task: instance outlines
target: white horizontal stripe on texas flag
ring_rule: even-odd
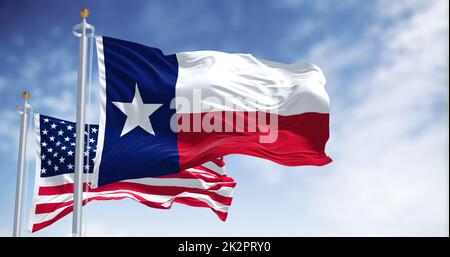
[[[314,64],[304,63],[285,64],[258,59],[249,54],[232,54],[214,51],[177,52],[178,70],[178,76],[176,87],[177,106],[181,106],[187,98],[191,104],[190,109],[177,109],[177,114],[229,111],[245,111],[250,112],[255,111],[278,114],[285,116],[294,115],[311,112],[318,113],[329,113],[329,98],[325,88],[326,80],[320,68]],[[229,103],[225,104],[224,99],[229,99]],[[200,99],[193,97],[201,97],[201,102],[197,101]]]

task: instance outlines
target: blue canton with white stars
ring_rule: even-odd
[[[41,168],[40,177],[47,177],[70,173],[74,173],[75,167],[75,162],[76,123],[71,122],[47,116],[40,114],[39,120],[40,124],[40,150]],[[98,125],[85,125],[84,156],[84,173],[92,173],[95,160],[96,150],[97,145]]]

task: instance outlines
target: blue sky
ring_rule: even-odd
[[[84,208],[85,228],[87,235],[170,236],[232,236],[409,235],[448,235],[449,166],[448,161],[448,61],[449,53],[448,2],[439,0],[319,1],[242,1],[134,1],[1,1],[0,16],[9,23],[2,27],[0,46],[0,200],[0,236],[11,236],[13,217],[19,118],[15,109],[21,102],[21,91],[31,91],[31,101],[36,111],[56,117],[73,120],[75,116],[78,41],[71,33],[71,27],[80,21],[79,8],[88,7],[91,12],[88,22],[96,26],[96,34],[115,37],[160,48],[166,53],[196,50],[212,50],[253,54],[257,57],[282,62],[308,61],[320,65],[328,79],[326,87],[331,99],[331,137],[326,149],[335,161],[326,167],[285,167],[252,157],[234,155],[226,157],[228,172],[238,182],[228,220],[223,224],[210,210],[176,205],[170,210],[151,209],[130,200],[93,202]],[[52,226],[31,236],[65,236],[71,233],[71,214]],[[27,198],[27,209],[30,203],[34,171],[33,146],[30,140]],[[94,85],[91,91],[90,119],[95,122],[97,115],[97,76],[94,72]]]

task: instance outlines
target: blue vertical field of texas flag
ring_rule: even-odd
[[[129,179],[167,175],[202,164],[228,154],[245,154],[267,159],[283,165],[293,166],[306,165],[324,165],[332,161],[325,153],[325,145],[329,136],[329,99],[324,87],[326,80],[319,67],[308,63],[285,64],[260,60],[248,54],[234,54],[211,51],[184,52],[165,56],[161,50],[131,42],[105,37],[96,37],[100,91],[100,110],[98,144],[94,169],[94,187]],[[264,124],[257,122],[264,119]]]
[[[99,64],[101,86],[105,91],[101,97],[104,107],[100,116],[101,130],[100,152],[96,155],[100,158],[95,168],[98,173],[98,184],[102,185],[126,179],[170,174],[180,171],[177,143],[177,134],[170,129],[170,119],[175,112],[169,105],[175,94],[175,85],[177,78],[178,67],[175,55],[166,56],[158,49],[143,46],[109,38],[103,37],[101,44],[97,43]],[[154,112],[148,113],[145,121],[141,123],[151,127],[151,131],[144,126],[128,127],[129,131],[124,131],[124,125],[128,122],[129,116],[142,112],[142,108],[155,106]],[[129,113],[122,112],[117,103],[133,103],[133,101],[139,101],[147,104],[137,105],[131,108]]]

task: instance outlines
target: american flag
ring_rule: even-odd
[[[169,209],[174,202],[197,207],[207,207],[214,211],[221,220],[225,222],[232,200],[232,193],[236,183],[232,178],[227,176],[225,169],[225,164],[222,159],[211,161],[200,166],[169,175],[121,181],[94,189],[89,186],[89,178],[94,166],[98,125],[86,125],[85,132],[84,157],[85,155],[83,205],[92,200],[116,200],[129,198],[154,208]],[[32,233],[52,224],[71,212],[73,208],[74,162],[76,133],[75,132],[76,124],[71,122],[35,113],[35,134],[37,142],[36,172],[34,192],[28,228]]]

